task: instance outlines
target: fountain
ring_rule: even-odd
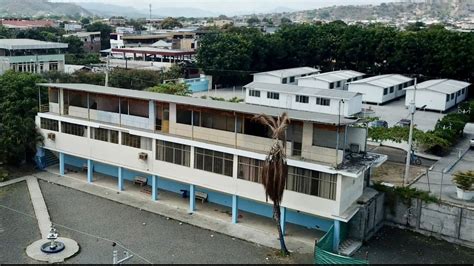
[[[65,246],[63,242],[57,241],[57,239],[59,235],[53,225],[51,228],[47,238],[51,242],[44,243],[41,247],[41,251],[45,253],[51,254],[52,253],[58,253],[64,250]]]

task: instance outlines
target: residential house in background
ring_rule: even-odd
[[[163,41],[171,43],[171,48],[177,50],[191,51],[197,49],[196,42],[196,36],[194,32],[170,31],[162,31],[157,33],[144,35],[123,35],[122,39],[124,43],[124,47],[150,47],[159,41]]]
[[[356,71],[350,70],[340,70],[338,71],[326,72],[314,75],[303,77],[297,79],[297,85],[301,86],[324,89],[328,89],[347,90],[347,84],[353,81],[358,80],[363,78],[364,74]]]
[[[401,75],[397,74],[387,74],[383,75],[375,76],[351,82],[348,87],[348,91],[362,93],[364,102],[378,104],[382,104],[387,102],[401,97],[405,95],[405,90],[402,90],[414,84],[414,79]]]
[[[62,36],[65,37],[74,36],[79,38],[83,43],[83,48],[85,52],[90,53],[88,52],[97,53],[101,51],[101,32],[76,32],[78,33],[67,34]]]
[[[291,120],[287,133],[288,180],[282,204],[282,231],[289,223],[320,231],[327,231],[333,224],[335,232],[334,243],[337,247],[340,233],[359,209],[357,201],[363,194],[373,168],[384,162],[387,157],[366,151],[367,128],[354,126],[357,120],[333,114],[244,103],[238,103],[83,84],[39,84],[48,91],[49,99],[44,101],[36,118],[36,124],[45,140],[42,146],[47,152],[38,152],[38,165],[45,167],[43,154],[53,154],[59,158],[59,167],[53,166],[63,176],[68,174],[68,169],[85,170],[84,180],[92,184],[105,181],[119,190],[140,190],[134,183],[137,179],[149,189],[150,200],[160,200],[163,191],[173,192],[176,198],[186,194],[190,213],[196,212],[196,197],[225,207],[229,209],[229,223],[244,222],[240,215],[250,213],[271,218],[273,213],[271,204],[266,201],[261,179],[262,168],[268,149],[274,144],[269,129],[254,119],[254,115],[263,114],[277,116],[287,112]]]
[[[60,43],[46,42],[28,39],[0,39],[0,75],[10,69],[19,72],[40,73],[48,71],[64,71],[65,58],[64,54],[64,50],[68,48],[68,44]]]
[[[464,101],[468,95],[470,83],[449,79],[436,79],[423,82],[416,85],[416,91],[415,104],[417,108],[425,107],[424,109],[444,112]],[[406,92],[405,105],[409,106],[415,95],[415,86],[411,86],[404,89]]]
[[[59,25],[60,24],[55,21],[51,20],[33,20],[13,19],[0,19],[0,25],[1,25],[7,28],[14,29],[30,29],[48,27],[58,27]]]
[[[309,67],[296,67],[298,68],[293,68],[276,70],[264,72],[257,73],[253,74],[253,81],[258,82],[276,84],[297,84],[297,78],[303,77],[315,74],[320,73],[320,70],[315,68]]]
[[[73,23],[67,23],[65,24],[64,25],[64,30],[67,32],[77,32],[82,30],[82,26],[81,24]]]

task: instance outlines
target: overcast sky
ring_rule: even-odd
[[[148,4],[152,4],[154,9],[161,7],[187,7],[198,8],[211,11],[215,13],[226,13],[245,12],[254,13],[265,12],[276,8],[283,7],[298,10],[311,9],[336,5],[344,5],[379,4],[385,2],[391,2],[402,1],[400,0],[99,0],[52,0],[59,2],[99,2],[119,5],[132,6],[138,9],[142,10],[148,7]]]

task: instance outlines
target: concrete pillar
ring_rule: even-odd
[[[157,201],[157,177],[156,175],[152,175],[152,199],[153,201]]]
[[[237,195],[233,195],[232,198],[232,223],[235,224],[238,222],[238,197]]]
[[[88,183],[92,183],[93,181],[93,164],[92,160],[88,159],[90,160],[87,160],[87,179]]]
[[[190,184],[190,188],[189,197],[190,202],[189,213],[193,213],[195,210],[195,186],[192,184]]]
[[[333,252],[337,254],[340,242],[340,221],[336,220],[334,220],[334,230],[333,247]]]
[[[150,100],[149,103],[149,129],[153,131],[155,130],[155,116],[156,118],[155,109],[155,102],[152,100]]]
[[[118,189],[119,191],[123,191],[124,190],[123,179],[123,171],[122,167],[118,167]]]
[[[280,207],[281,211],[280,224],[283,235],[287,234],[286,233],[286,218],[287,214],[286,216],[287,209],[284,207]]]
[[[65,172],[65,162],[64,153],[60,152],[59,155],[59,171],[61,176],[64,176]]]

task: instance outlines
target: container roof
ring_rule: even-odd
[[[40,41],[31,39],[0,39],[0,49],[14,50],[35,49],[49,49],[68,48],[68,44],[64,43],[60,43]]]
[[[42,83],[37,85],[44,87],[59,88],[78,91],[131,98],[146,100],[151,100],[186,105],[236,112],[250,114],[265,114],[273,116],[281,115],[283,112],[287,112],[290,118],[297,120],[313,122],[317,123],[334,125],[339,124],[339,116],[335,115],[306,111],[292,110],[288,109],[241,103],[236,103],[206,99],[150,92],[94,85],[86,84]],[[348,124],[353,124],[357,120],[341,117],[340,122],[341,125]]]
[[[433,79],[435,80],[430,80],[417,84],[416,87],[417,90],[428,90],[446,94],[456,93],[458,91],[471,85],[470,83],[451,79]],[[405,90],[413,90],[415,89],[414,85],[409,87],[405,88]]]
[[[345,99],[343,100],[352,99],[360,93],[355,92],[351,92],[342,90],[328,89],[323,89],[315,88],[284,84],[274,84],[258,82],[253,82],[244,86],[245,87],[251,89],[259,89],[267,91],[277,92],[290,94],[295,95],[303,95],[321,97],[331,98],[338,99]]]
[[[384,75],[375,76],[355,81],[350,83],[351,84],[368,84],[379,87],[384,88],[390,87],[405,83],[414,79],[398,74],[386,74]]]
[[[346,80],[357,77],[363,76],[365,74],[363,73],[351,70],[338,70],[340,71],[335,71],[327,72],[300,78],[298,79],[309,79],[322,80],[328,82],[332,82]]]
[[[283,78],[286,77],[296,76],[313,73],[315,72],[319,73],[320,71],[321,70],[315,68],[309,67],[299,67],[295,68],[292,68],[276,70],[264,72],[256,73],[252,75],[270,75]]]

